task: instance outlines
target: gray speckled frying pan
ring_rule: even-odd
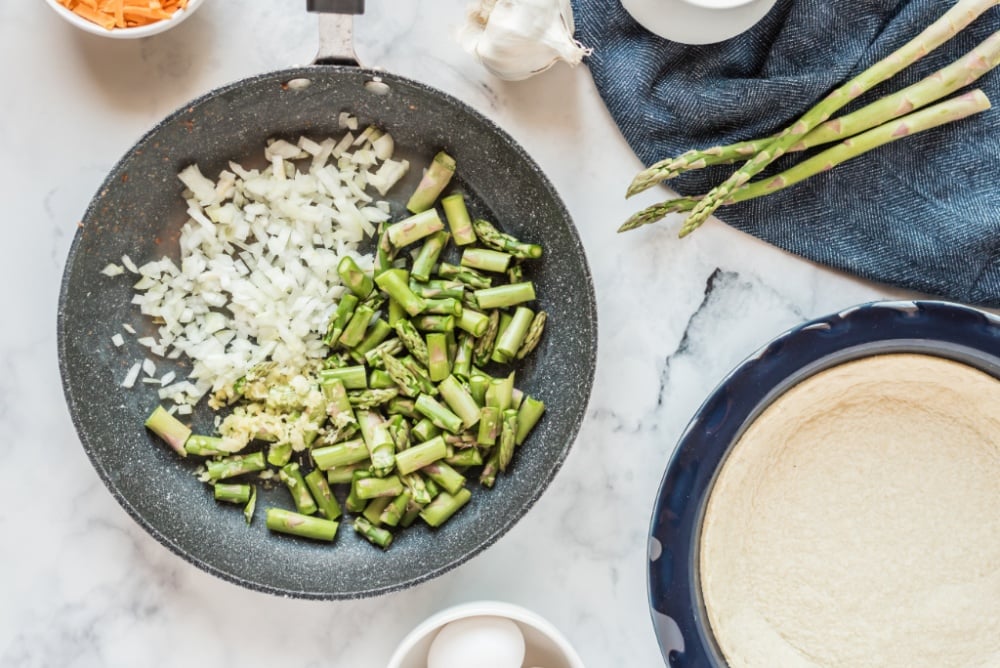
[[[80,438],[98,473],[122,506],[156,539],[198,567],[233,582],[274,594],[323,599],[353,598],[389,592],[424,581],[453,568],[492,544],[523,516],[553,478],[576,437],[590,394],[596,359],[596,310],[591,277],[581,244],[567,211],[541,170],[510,136],[460,101],[412,80],[354,66],[324,64],[261,75],[215,90],[172,114],[147,134],[115,166],[87,209],[69,254],[58,305],[58,349],[66,399]],[[263,507],[291,507],[286,489],[261,490],[254,524],[246,527],[239,507],[215,503],[209,487],[195,480],[195,458],[181,459],[143,428],[143,421],[159,401],[154,390],[141,383],[129,391],[119,386],[127,370],[146,351],[131,338],[119,349],[110,340],[128,322],[142,334],[153,329],[130,303],[132,292],[128,275],[109,279],[98,272],[126,253],[138,263],[177,253],[176,238],[186,216],[177,171],[195,161],[205,174],[215,174],[231,160],[261,155],[265,138],[338,135],[337,116],[345,109],[390,131],[401,149],[426,163],[438,149],[448,150],[460,166],[457,186],[469,195],[472,212],[490,218],[514,234],[544,243],[545,255],[526,271],[537,287],[539,303],[550,315],[547,333],[535,354],[517,367],[519,387],[547,402],[547,413],[492,491],[473,486],[473,500],[440,529],[432,530],[420,523],[401,533],[386,553],[367,543],[343,524],[333,545],[270,534],[263,525]],[[211,433],[213,414],[201,406],[190,420],[196,432]],[[171,368],[183,373],[186,364],[157,360],[160,374]],[[335,31],[349,48],[349,24],[339,22]],[[395,194],[402,201],[409,189],[403,185]]]

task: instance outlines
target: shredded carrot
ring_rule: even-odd
[[[146,25],[170,18],[176,11],[187,8],[189,0],[58,0],[59,3],[83,18],[92,22],[108,30]]]

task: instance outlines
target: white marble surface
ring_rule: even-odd
[[[406,631],[442,606],[482,598],[504,599],[537,610],[562,629],[591,667],[661,665],[646,604],[646,535],[651,504],[675,440],[702,399],[730,367],[773,335],[805,319],[891,293],[799,260],[714,222],[682,242],[665,226],[620,236],[613,231],[637,203],[621,199],[628,179],[640,166],[605,112],[586,69],[558,67],[530,81],[510,85],[492,78],[457,47],[451,37],[466,0],[369,1],[369,12],[358,24],[358,50],[365,61],[426,82],[468,101],[512,133],[550,176],[577,222],[595,276],[600,312],[599,368],[587,418],[569,459],[539,503],[514,529],[486,552],[440,578],[401,593],[358,602],[324,603],[287,600],[244,590],[196,570],[152,539],[127,516],[97,478],[78,441],[64,404],[57,367],[55,319],[59,280],[77,220],[109,167],[150,125],[182,103],[214,86],[252,74],[310,61],[316,47],[315,19],[303,12],[301,0],[207,0],[203,9],[177,30],[139,42],[113,42],[74,31],[39,0],[0,2],[0,59],[3,63],[0,112],[0,186],[6,206],[0,218],[7,239],[0,247],[0,495],[0,665],[8,667],[159,666],[382,666]]]

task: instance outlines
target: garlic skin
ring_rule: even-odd
[[[479,0],[478,4],[470,8],[466,23],[459,32],[459,40],[465,50],[472,54],[495,76],[510,81],[523,80],[548,69],[560,60],[576,66],[591,51],[573,38],[575,28],[570,0]]]

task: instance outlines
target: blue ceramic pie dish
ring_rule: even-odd
[[[806,323],[775,338],[732,371],[701,406],[681,437],[660,486],[651,521],[649,543],[648,592],[655,631],[666,664],[678,668],[714,668],[727,666],[711,632],[699,586],[698,553],[703,513],[716,476],[730,448],[748,426],[777,396],[811,375],[844,362],[879,354],[904,352],[929,354],[962,362],[1000,378],[1000,318],[974,308],[944,302],[918,301],[870,303]]]

